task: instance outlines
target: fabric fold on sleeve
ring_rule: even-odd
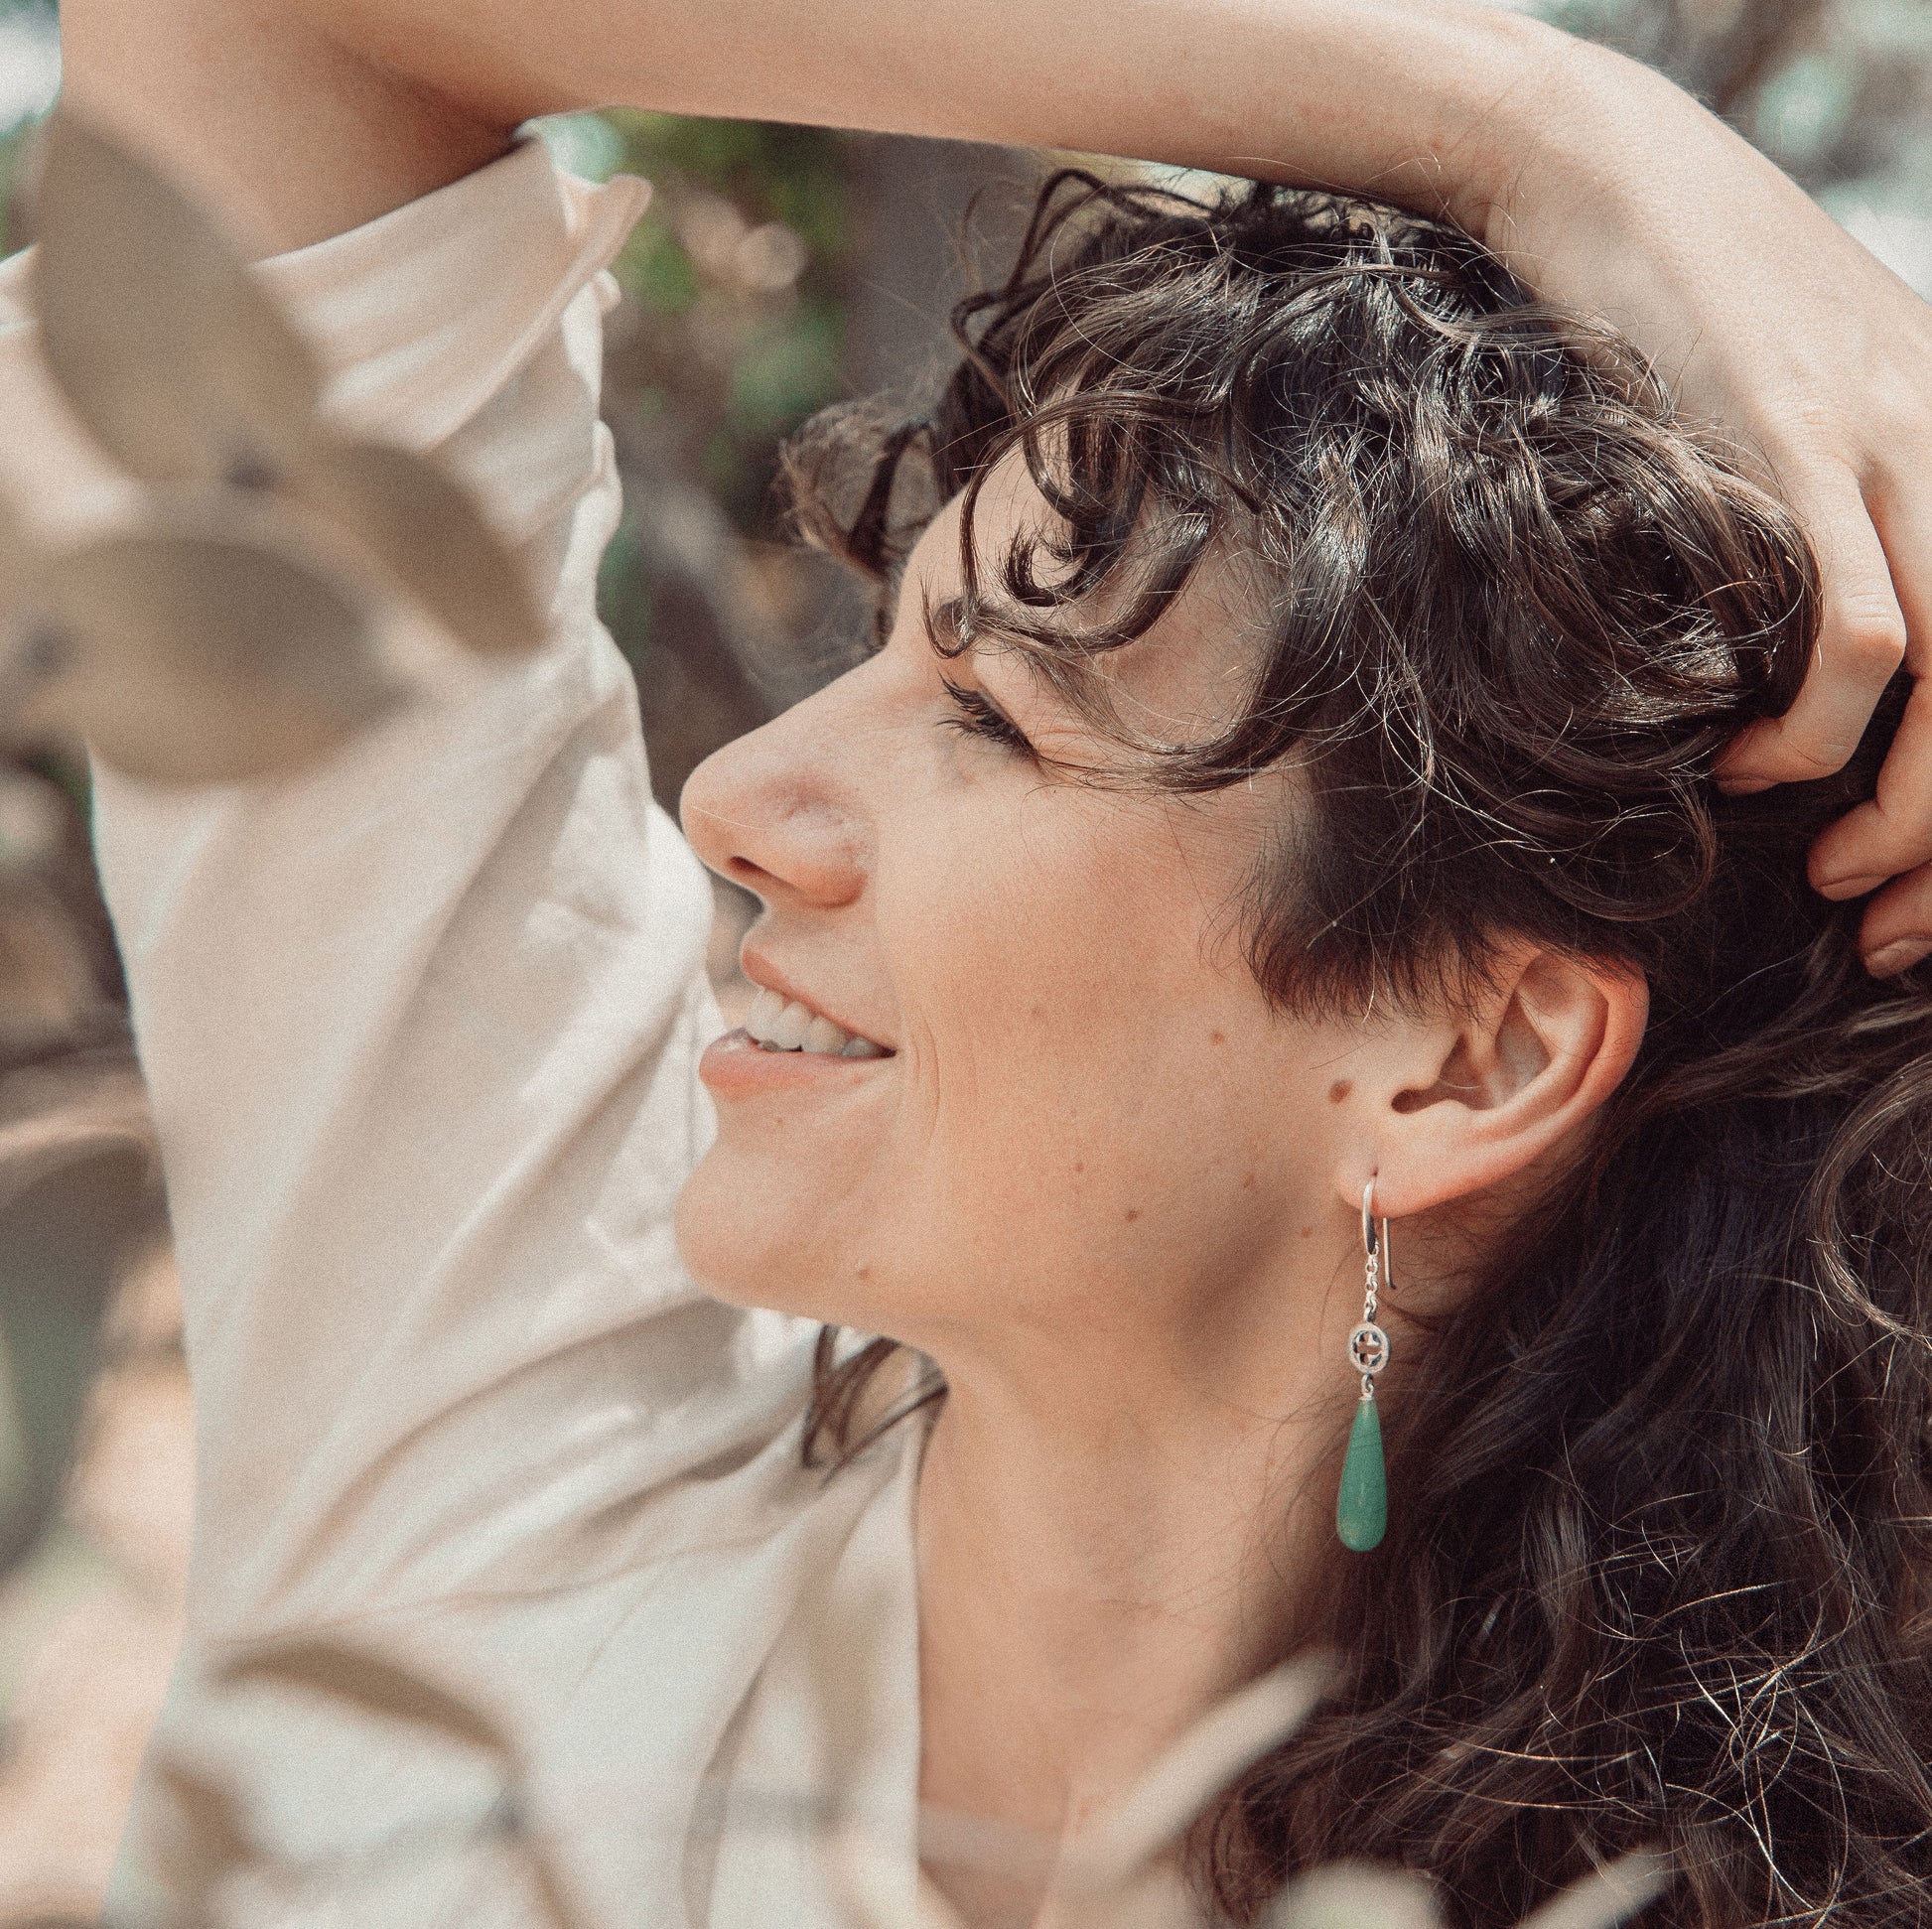
[[[262,280],[303,325],[331,372],[324,407],[347,426],[416,448],[435,447],[473,418],[555,331],[568,306],[588,284],[599,287],[599,306],[609,309],[616,285],[600,280],[649,200],[648,184],[624,175],[597,187],[558,171],[542,141],[531,138],[488,166],[358,228],[260,264]]]
[[[188,1611],[196,1638],[231,1640],[458,1592],[577,1521],[673,1480],[737,1403],[769,1399],[768,1362],[799,1339],[792,1321],[718,1307],[684,1278],[671,1236],[673,1202],[712,1126],[694,1060],[718,1025],[702,970],[711,898],[697,860],[651,798],[630,674],[596,619],[597,565],[619,513],[610,436],[597,415],[604,272],[642,204],[642,184],[571,181],[533,141],[468,179],[356,230],[261,267],[326,358],[329,408],[363,432],[437,449],[526,548],[549,610],[548,641],[530,660],[476,669],[453,698],[412,704],[316,768],[257,784],[169,792],[98,771],[95,834],[169,1182],[197,1405],[198,1517]],[[34,383],[30,330],[0,338],[0,394]]]

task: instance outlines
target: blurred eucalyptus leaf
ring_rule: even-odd
[[[0,875],[30,873],[56,861],[67,833],[68,799],[54,782],[32,770],[15,765],[0,765]]]
[[[1335,1863],[1316,1868],[1291,1882],[1274,1904],[1267,1919],[1269,1929],[1438,1929],[1441,1919],[1434,1889],[1424,1878],[1409,1871],[1362,1863]]]
[[[35,272],[43,356],[69,406],[98,442],[132,475],[151,483],[260,482],[301,459],[309,442],[322,379],[313,354],[244,265],[239,252],[193,199],[70,111],[61,111],[47,125],[37,197],[38,253]]]
[[[44,1179],[70,1166],[103,1158],[128,1159],[145,1163],[145,1184],[159,1185],[158,1166],[152,1126],[139,1073],[124,1038],[63,1053],[50,1063],[12,1068],[0,1082],[0,1212]]]
[[[1676,1866],[1670,1855],[1656,1849],[1631,1853],[1578,1880],[1530,1914],[1520,1929],[1612,1929],[1660,1895],[1675,1878]]]
[[[149,782],[241,781],[306,762],[329,752],[399,701],[400,686],[378,656],[369,611],[345,587],[257,516],[251,529],[183,511],[135,531],[112,534],[35,559],[19,572],[0,661],[0,710],[18,732],[71,731],[112,766]]]
[[[0,1208],[0,1330],[4,1330],[10,1383],[6,1395],[22,1454],[0,1504],[0,1573],[9,1570],[33,1549],[58,1509],[82,1413],[103,1310],[132,1247],[155,1238],[163,1217],[148,1148],[129,1132],[124,1142],[105,1132],[89,1144],[76,1137],[22,1163],[39,1171],[25,1185],[9,1172],[10,1194]]]
[[[294,497],[323,513],[462,643],[487,655],[529,650],[542,639],[542,622],[517,553],[491,526],[469,492],[427,456],[342,437],[318,414],[323,382],[318,359],[214,221],[186,194],[98,129],[65,109],[48,124],[37,199],[39,237],[35,286],[45,363],[74,415],[109,455],[148,484]]]
[[[1061,1878],[1071,1892],[1103,1893],[1123,1887],[1132,1875],[1187,1831],[1208,1801],[1256,1759],[1287,1740],[1303,1726],[1335,1678],[1334,1658],[1317,1652],[1299,1657],[1259,1678],[1212,1710],[1157,1761],[1125,1798],[1067,1851]]]
[[[541,636],[542,624],[524,570],[485,521],[467,491],[426,458],[399,447],[370,443],[319,443],[311,461],[294,479],[293,487],[322,514],[355,537],[436,620],[483,655],[526,652]]]

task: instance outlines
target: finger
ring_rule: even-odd
[[[1876,780],[1874,795],[1826,829],[1813,844],[1807,869],[1814,888],[1831,899],[1849,898],[1875,890],[1888,879],[1932,861],[1932,678],[1916,681]]]
[[[1904,656],[1907,631],[1880,536],[1852,472],[1839,470],[1832,481],[1793,496],[1793,506],[1820,556],[1823,595],[1820,630],[1816,654],[1797,700],[1783,717],[1759,723],[1740,736],[1719,766],[1720,781],[1732,790],[1757,789],[1772,783],[1820,777],[1839,769],[1854,752],[1881,692]]]
[[[1887,977],[1908,968],[1932,952],[1932,865],[1925,865],[1891,882],[1871,900],[1862,921],[1860,943],[1867,967],[1876,977]]]
[[[1906,665],[1917,681],[1876,780],[1874,797],[1822,834],[1813,847],[1809,869],[1813,883],[1827,897],[1846,898],[1873,891],[1888,879],[1932,861],[1932,501],[1921,502],[1918,488],[1884,482],[1867,492],[1907,627]]]
[[[1932,478],[1915,469],[1907,478],[1886,477],[1867,486],[1866,496],[1888,559],[1893,586],[1904,613],[1908,637],[1906,662],[1916,677],[1932,673]],[[1926,433],[1932,437],[1932,410],[1928,410]]]

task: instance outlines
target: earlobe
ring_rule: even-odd
[[[1390,1072],[1379,1095],[1363,1094],[1379,1112],[1372,1129],[1376,1208],[1390,1217],[1408,1216],[1504,1182],[1562,1147],[1592,1117],[1626,1075],[1641,1042],[1647,1016],[1647,987],[1638,972],[1525,945],[1495,972],[1492,989],[1473,1010],[1407,1034],[1414,1052],[1389,1051]],[[1337,1191],[1357,1198],[1368,1172],[1353,1170],[1337,1172]]]

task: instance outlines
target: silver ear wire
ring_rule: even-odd
[[[1366,1401],[1374,1400],[1374,1376],[1388,1361],[1391,1346],[1386,1331],[1376,1322],[1379,1294],[1390,1290],[1387,1268],[1389,1245],[1387,1220],[1376,1217],[1373,1207],[1374,1176],[1364,1188],[1362,1218],[1365,1261],[1364,1306],[1361,1321],[1348,1336],[1349,1361],[1361,1376],[1361,1398]]]
[[[1377,1270],[1381,1291],[1392,1293],[1394,1289],[1391,1266],[1391,1254],[1387,1218],[1377,1218],[1374,1212],[1375,1175],[1371,1174],[1364,1186],[1361,1211],[1362,1240],[1365,1257]]]

